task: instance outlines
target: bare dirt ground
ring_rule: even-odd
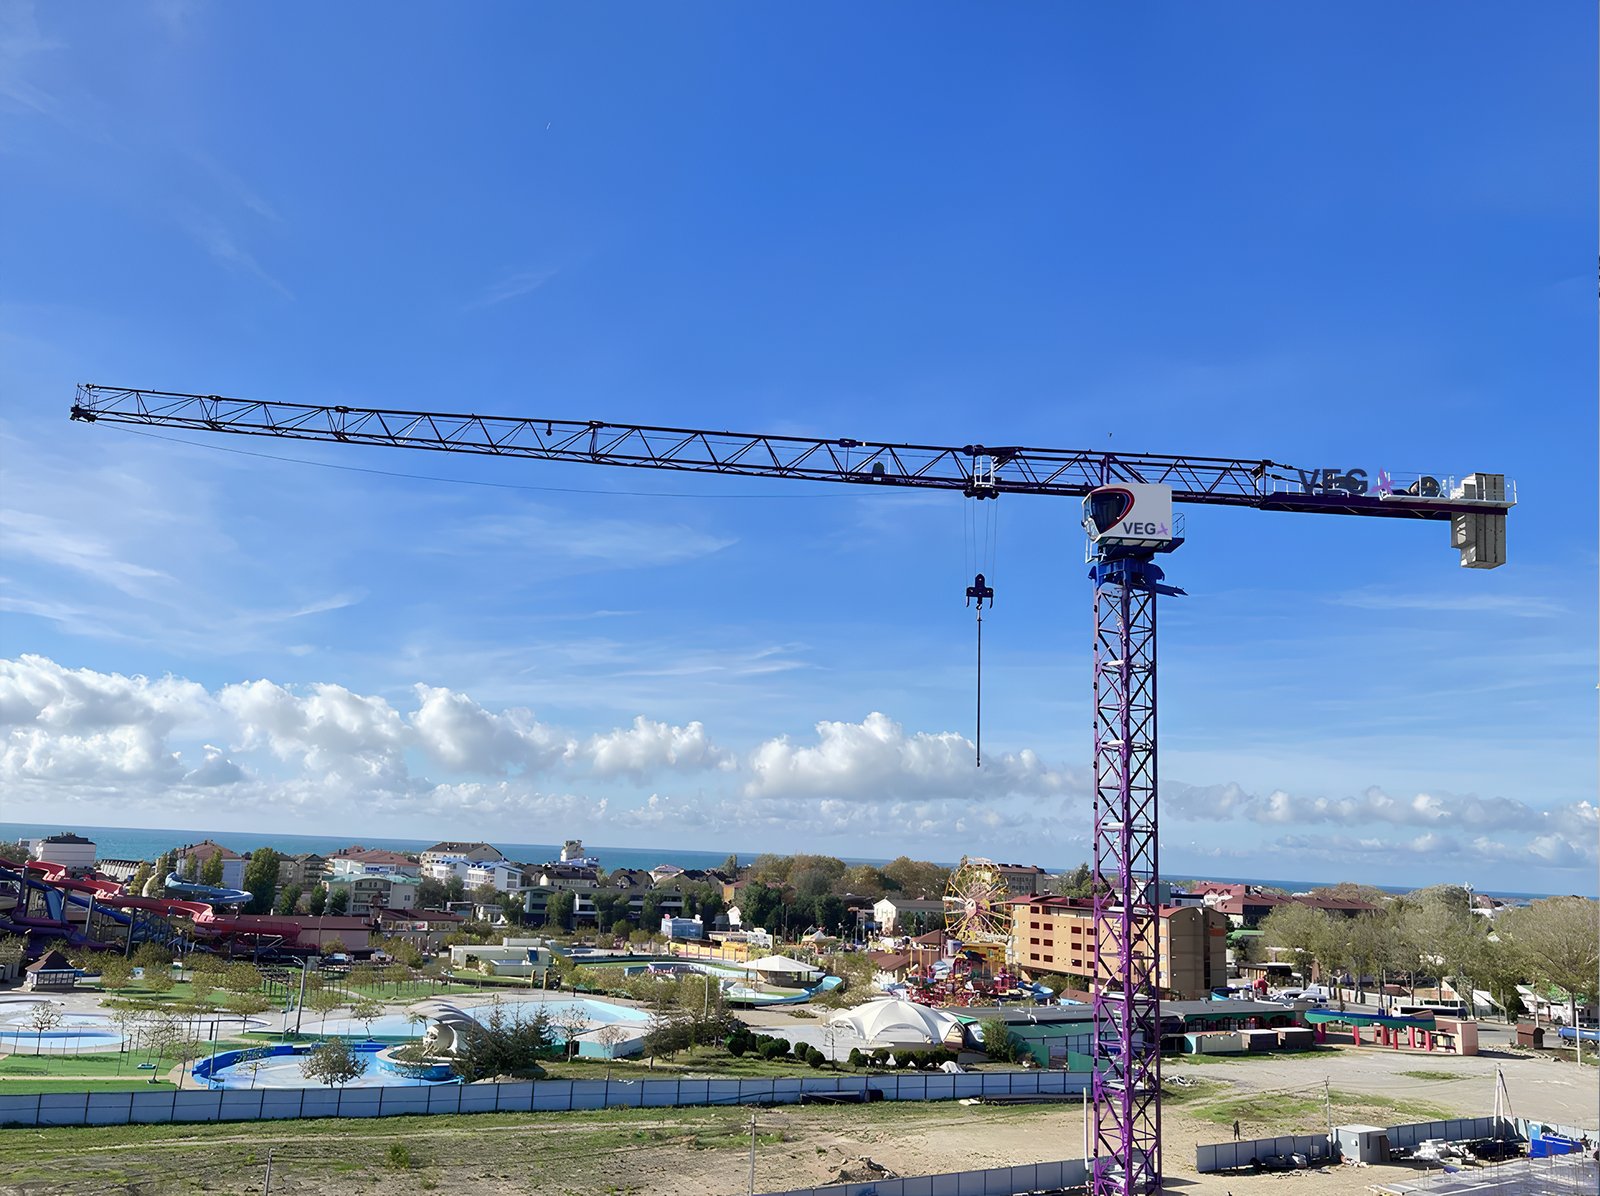
[[[23,1193],[226,1193],[261,1192],[268,1150],[273,1154],[272,1192],[319,1196],[381,1189],[387,1196],[435,1190],[489,1193],[621,1193],[726,1196],[747,1191],[750,1110],[685,1109],[618,1112],[54,1131],[0,1130],[0,1191]],[[1340,1167],[1283,1175],[1199,1176],[1194,1170],[1196,1144],[1229,1140],[1236,1117],[1244,1136],[1325,1131],[1329,1113],[1324,1091],[1332,1092],[1332,1121],[1381,1124],[1492,1112],[1495,1067],[1503,1067],[1515,1114],[1596,1127],[1600,1069],[1495,1051],[1472,1059],[1344,1048],[1305,1055],[1166,1065],[1167,1077],[1191,1082],[1173,1087],[1162,1116],[1167,1189],[1195,1196],[1266,1196],[1267,1192],[1327,1196],[1362,1192],[1394,1169]],[[1083,1156],[1084,1124],[1081,1106],[973,1106],[944,1103],[771,1109],[756,1111],[758,1193],[831,1181],[849,1161],[867,1157],[903,1176]]]

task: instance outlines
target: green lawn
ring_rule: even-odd
[[[19,1053],[0,1057],[0,1080],[21,1076],[79,1076],[90,1077],[115,1075],[119,1073],[137,1075],[136,1064],[144,1059],[143,1054],[127,1053],[123,1054],[41,1055]]]
[[[54,1082],[47,1080],[15,1080],[0,1077],[0,1093],[7,1095],[32,1095],[42,1093],[75,1092],[89,1091],[96,1092],[141,1092],[155,1090],[172,1090],[177,1086],[164,1079],[151,1081],[130,1077],[115,1078],[71,1077],[72,1083]]]

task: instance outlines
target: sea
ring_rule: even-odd
[[[209,839],[242,854],[267,846],[285,854],[314,853],[325,856],[357,845],[417,854],[439,840],[339,835],[327,836],[166,828],[126,828],[27,823],[0,823],[0,839],[12,841],[35,838],[70,830],[95,841],[99,859],[152,860],[167,850]],[[648,870],[666,863],[690,870],[720,867],[732,853],[742,865],[752,862],[760,852],[652,847],[604,846],[585,842],[585,854],[597,858],[608,872],[621,868]],[[1298,893],[1337,882],[1315,879],[1278,879],[1173,873],[1174,877],[1251,884]],[[543,863],[559,859],[561,844],[519,843],[496,839],[493,844],[510,859],[524,863]],[[1477,892],[1512,901],[1532,901],[1552,894],[1519,892],[1475,886]],[[841,857],[847,864],[887,864],[887,858]],[[1403,894],[1424,886],[1417,884],[1409,886],[1375,885],[1382,891]],[[1042,865],[1062,872],[1077,865]],[[951,869],[957,861],[933,861]]]

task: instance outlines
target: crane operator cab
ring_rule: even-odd
[[[1182,527],[1175,523],[1171,488],[1165,485],[1141,483],[1121,483],[1094,488],[1083,500],[1083,526],[1089,538],[1091,557],[1138,556],[1158,552],[1170,552],[1182,543]]]

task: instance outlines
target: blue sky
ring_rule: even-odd
[[[1070,866],[1088,854],[1090,601],[1072,502],[1005,498],[987,554],[1000,601],[986,627],[985,768],[973,769],[969,517],[960,498],[238,440],[194,446],[66,421],[73,385],[83,381],[283,399],[962,444],[971,441],[1263,457],[1311,468],[1506,472],[1520,487],[1506,569],[1461,571],[1444,526],[1191,508],[1162,629],[1163,863],[1169,871],[1595,892],[1594,9],[1487,5],[974,6],[655,7],[351,5],[303,9],[172,3],[91,8],[12,4],[0,16],[0,420],[1,729],[7,818],[428,835],[956,857],[966,852]]]

